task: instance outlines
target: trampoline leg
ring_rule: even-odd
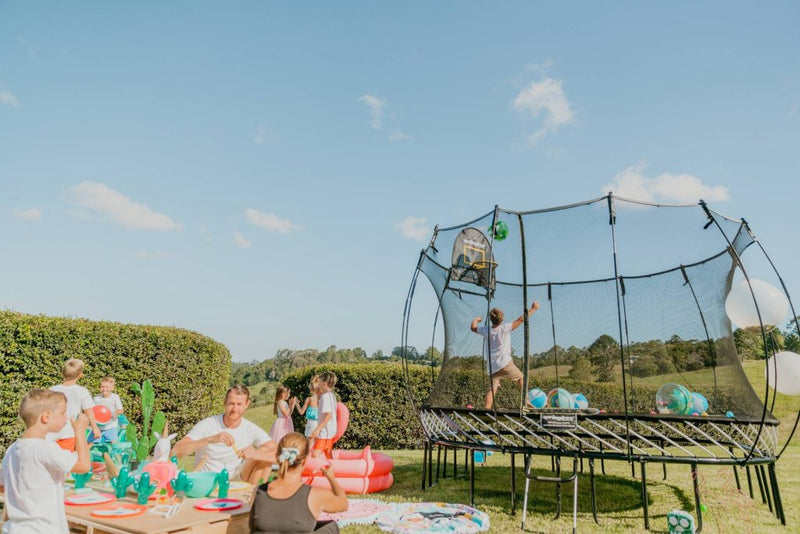
[[[695,500],[695,507],[698,521],[697,524],[697,528],[696,532],[701,532],[703,527],[701,504],[700,500],[699,483],[697,465],[693,463],[691,466],[692,478]]]
[[[663,472],[663,476],[662,481],[666,481],[667,477],[667,470],[666,463],[662,463]]]
[[[753,499],[754,497],[753,487],[751,473],[749,464],[745,467],[746,471],[749,493],[750,498]]]
[[[576,534],[577,530],[577,515],[578,493],[578,483],[577,462],[577,458],[574,459],[573,472],[574,479],[573,484],[573,531],[572,529],[573,534]]]
[[[647,484],[646,469],[645,462],[642,460],[640,469],[642,478],[641,485],[641,495],[643,504],[643,508],[644,524],[646,530],[650,530],[649,517],[649,508],[648,503]]]
[[[771,483],[776,516],[781,520],[782,525],[786,526],[785,514],[782,505],[782,501],[780,494],[775,467],[775,463],[770,463],[768,466],[769,474]]]
[[[426,489],[426,485],[427,473],[426,474],[428,449],[429,445],[428,441],[426,440],[423,445],[423,452],[422,473],[421,488],[423,491]]]
[[[739,474],[737,469],[738,465],[734,465],[733,467],[734,475],[738,491],[741,492],[741,486]],[[733,448],[729,446],[729,450],[731,454],[732,457],[733,455]]]
[[[458,475],[457,468],[457,460],[458,456],[457,449],[454,448],[453,453],[453,477],[454,481],[456,479]]]
[[[428,487],[433,487],[433,446],[432,442],[429,449],[428,458],[428,465],[427,469],[428,479]]]
[[[764,488],[763,492],[766,497],[766,502],[770,511],[773,512],[772,498],[769,487],[766,472],[763,465],[758,465],[756,468],[760,474],[761,480],[763,484]]]
[[[469,461],[471,449],[465,449],[464,465],[464,469],[465,469],[463,474],[466,475],[468,474],[470,466]]]
[[[470,506],[474,507],[474,499],[475,465],[475,460],[474,456],[476,451],[469,449],[469,467],[470,489]]]
[[[561,482],[556,482],[556,514],[554,519],[558,519],[560,517],[562,500]],[[556,473],[556,478],[561,479],[561,456],[555,457]]]
[[[631,470],[631,476],[632,478],[636,478],[635,465],[633,461],[630,462]]]
[[[515,454],[511,452],[511,514],[514,515],[516,510],[516,482],[515,459]]]
[[[765,495],[763,483],[761,477],[761,473],[758,466],[754,466],[754,470],[756,475],[756,479],[758,484],[763,504],[767,504],[767,500]]]
[[[594,463],[594,458],[589,458],[590,478],[591,495],[592,503],[592,512],[594,520],[596,524],[600,525],[597,515],[597,507],[595,478]]]
[[[524,531],[525,527],[529,490],[530,480],[529,476],[530,468],[530,455],[525,455],[525,460],[524,462],[525,466],[524,470],[525,474],[525,486],[523,502],[522,521],[521,525],[521,529]]]

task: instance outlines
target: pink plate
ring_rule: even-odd
[[[142,514],[147,511],[147,507],[145,506],[129,503],[117,503],[97,508],[91,511],[90,515],[103,518],[119,518],[136,516]]]
[[[112,502],[116,500],[114,495],[106,493],[83,493],[79,494],[68,495],[64,500],[65,505],[84,506],[104,504]]]
[[[244,503],[242,500],[236,499],[208,499],[195,504],[196,509],[204,511],[227,511],[237,509],[242,507]]]

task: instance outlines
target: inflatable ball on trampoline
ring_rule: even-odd
[[[528,403],[535,408],[539,409],[544,407],[547,402],[547,394],[539,388],[534,388],[528,391],[527,396]]]
[[[577,393],[573,395],[574,403],[574,407],[577,409],[584,409],[588,408],[589,404],[588,399],[581,393]]]
[[[691,393],[692,398],[692,402],[691,415],[702,415],[708,411],[709,404],[707,398],[703,394],[696,392]]]
[[[491,226],[488,229],[488,233],[493,236],[496,241],[502,241],[507,237],[509,232],[509,228],[507,224],[503,221],[497,221],[494,226],[493,230]]]
[[[550,391],[550,392],[547,396],[547,406],[553,408],[561,408],[572,409],[575,405],[575,401],[571,393],[562,388],[558,388]]]
[[[691,414],[693,409],[692,396],[688,389],[679,384],[673,383],[668,383],[661,386],[656,395],[656,406],[659,414],[687,415]]]

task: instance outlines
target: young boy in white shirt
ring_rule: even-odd
[[[111,420],[103,424],[102,435],[105,440],[113,443],[118,441],[118,428],[119,430],[118,419],[119,415],[123,414],[123,406],[119,395],[113,392],[115,385],[115,378],[107,376],[100,380],[100,394],[94,396],[93,400],[96,405],[103,406],[107,408],[111,416]]]
[[[93,432],[93,439],[99,438],[101,433],[95,419],[93,411],[94,403],[88,390],[76,383],[83,375],[84,365],[81,359],[71,358],[65,362],[62,369],[63,383],[50,388],[51,391],[63,393],[67,399],[67,416],[69,420],[74,420],[82,411],[87,416]],[[54,431],[54,435],[48,438],[56,441],[58,445],[68,451],[76,451],[75,445],[76,437],[86,440],[84,436],[76,436],[71,425],[67,421],[60,430]]]
[[[0,483],[5,492],[5,512],[8,518],[1,531],[5,534],[40,534],[45,533],[68,534],[69,530],[64,507],[64,483],[67,473],[87,473],[91,468],[88,442],[79,439],[76,444],[77,452],[68,452],[53,442],[45,439],[48,433],[60,430],[65,424],[69,424],[76,435],[83,435],[88,425],[88,418],[80,413],[75,421],[67,421],[67,400],[64,394],[43,389],[33,389],[27,393],[20,404],[19,415],[27,427],[23,435],[8,448],[2,461],[2,476]]]

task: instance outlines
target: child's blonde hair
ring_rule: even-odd
[[[273,409],[273,413],[277,416],[278,412],[277,406],[279,401],[282,400],[284,393],[287,393],[291,390],[287,386],[280,384],[277,386]]]
[[[115,379],[112,377],[108,376],[101,378],[100,385],[109,384],[113,387],[114,385],[115,387]]]
[[[19,416],[23,421],[27,428],[31,428],[45,411],[54,411],[67,402],[66,396],[62,393],[40,388],[36,388],[29,391],[23,398],[20,404],[18,412]]]
[[[327,384],[330,389],[333,389],[335,386],[337,381],[337,377],[334,373],[330,371],[326,371],[319,375],[319,381]]]
[[[319,375],[314,375],[310,380],[309,385],[309,389],[316,390],[317,387],[320,381],[320,379]]]
[[[302,434],[295,432],[291,432],[283,437],[280,441],[277,447],[276,455],[279,465],[279,470],[278,474],[279,478],[283,478],[290,467],[301,466],[308,455],[309,450],[308,439]]]
[[[82,360],[75,358],[69,358],[64,364],[62,368],[62,375],[65,380],[72,380],[80,377],[83,372],[84,368],[84,364]]]
[[[490,310],[489,317],[491,322],[494,327],[499,326],[502,322],[504,318],[504,312],[498,308],[494,308]]]

